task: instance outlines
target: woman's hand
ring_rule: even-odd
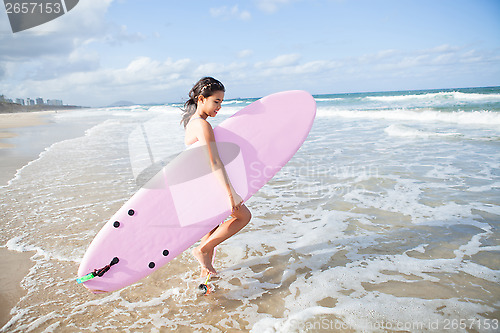
[[[241,206],[242,202],[243,204],[243,199],[235,192],[233,192],[230,196],[231,208],[231,212],[233,213],[237,211]]]

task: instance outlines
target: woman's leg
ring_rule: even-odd
[[[232,214],[232,218],[214,229],[208,234],[201,239],[200,245],[193,249],[192,252],[195,257],[200,263],[202,267],[202,274],[216,274],[216,272],[212,265],[212,260],[215,247],[227,239],[235,234],[248,224],[251,218],[251,213],[243,203],[236,212]]]
[[[215,228],[211,230],[211,231],[201,238],[200,243],[201,244],[205,243],[209,238],[215,231],[220,226],[216,226]],[[201,270],[200,277],[204,277],[208,276],[209,272],[207,269],[202,267]],[[215,254],[215,248],[210,252],[208,254],[210,257],[211,262],[213,262],[214,252]],[[196,256],[194,250],[193,250],[192,254]]]

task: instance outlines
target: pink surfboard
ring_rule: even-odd
[[[230,215],[231,209],[226,190],[211,171],[206,147],[195,144],[175,158],[140,189],[115,213],[94,238],[83,258],[77,276],[82,277],[103,268],[100,275],[82,283],[93,292],[109,292],[131,285],[155,271],[183,252]],[[316,112],[316,104],[312,96],[304,91],[289,91],[269,95],[247,106],[214,128],[214,132],[218,150],[232,184],[238,194],[246,201],[274,176],[293,156],[305,140],[312,126]]]

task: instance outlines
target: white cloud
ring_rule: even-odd
[[[324,92],[335,92],[329,89],[358,89],[362,88],[375,90],[384,82],[400,82],[401,77],[408,78],[413,82],[418,79],[430,83],[441,78],[446,78],[450,82],[464,73],[476,72],[478,76],[487,73],[490,68],[500,68],[500,56],[464,47],[436,47],[436,48],[408,51],[391,49],[353,57],[322,59],[307,58],[299,53],[285,54],[254,62],[251,50],[243,50],[238,53],[242,58],[234,58],[234,62],[214,61],[209,62],[197,61],[187,58],[179,59],[169,58],[161,60],[146,56],[137,57],[125,64],[114,68],[104,68],[100,66],[98,54],[85,52],[83,48],[76,49],[68,55],[66,64],[52,65],[47,61],[43,66],[35,67],[34,76],[21,80],[0,80],[0,91],[10,97],[32,97],[39,96],[62,99],[66,102],[83,105],[107,105],[116,100],[125,99],[140,103],[169,101],[175,91],[174,99],[178,100],[186,94],[192,84],[202,76],[211,75],[223,81],[232,95],[256,96],[267,93],[271,90],[288,89],[310,89],[313,93],[317,88]],[[13,76],[16,71],[15,63],[7,62],[1,66],[5,76]],[[53,71],[58,75],[49,75]],[[397,83],[393,83],[394,87],[398,88]]]
[[[244,49],[246,50],[242,50],[237,53],[237,57],[239,58],[243,58],[250,57],[252,54],[253,56],[254,51],[250,49]]]
[[[251,14],[249,11],[245,10],[240,10],[238,6],[239,5],[236,5],[230,8],[226,6],[221,7],[217,8],[212,8],[210,9],[210,13],[213,17],[225,19],[229,19],[234,18],[246,21],[251,19]]]
[[[187,75],[197,78],[204,76],[210,75],[215,76],[218,78],[227,77],[234,77],[236,76],[241,77],[246,75],[249,70],[248,66],[246,62],[236,62],[238,61],[227,64],[225,63],[217,63],[213,62],[209,63],[204,63],[200,64],[191,72]]]
[[[118,99],[139,99],[143,102],[147,102],[149,98],[158,100],[167,91],[172,88],[183,84],[186,78],[191,80],[191,60],[187,59],[174,60],[169,58],[163,61],[154,60],[148,57],[138,57],[122,68],[95,68],[79,71],[68,71],[57,76],[46,77],[42,79],[36,78],[28,78],[17,84],[0,84],[0,89],[6,96],[19,97],[28,97],[43,96],[47,98],[55,98],[62,99],[66,102],[82,105],[106,105]],[[75,54],[72,58],[80,58],[81,54]],[[178,78],[185,78],[184,81]]]
[[[121,26],[112,26],[110,29],[111,31],[103,37],[103,40],[109,44],[115,45],[119,45],[125,43],[133,43],[142,41],[147,38],[142,34],[137,32],[133,33],[129,32],[127,26],[123,25]]]
[[[0,33],[0,62],[10,62],[23,64],[22,67],[26,67],[25,61],[31,64],[37,62],[55,61],[54,57],[58,56],[61,57],[60,62],[64,62],[69,55],[82,46],[87,44],[89,41],[103,38],[103,31],[110,31],[110,24],[105,22],[104,16],[111,0],[88,0],[82,1],[70,12],[52,21],[34,28],[14,34],[10,32],[6,32]],[[118,33],[124,36],[126,31],[118,29]]]
[[[481,53],[481,55],[474,50],[467,50],[463,47],[452,46],[448,45],[442,45],[432,48],[408,51],[396,50],[392,49],[380,51],[376,53],[362,55],[356,58],[350,60],[351,65],[365,66],[372,71],[377,70],[389,71],[394,70],[424,68],[430,66],[450,66],[465,62],[476,62],[489,61]]]
[[[101,43],[115,45],[138,42],[144,40],[145,36],[139,33],[129,31],[127,26],[115,24],[106,19],[106,13],[113,0],[83,0],[70,12],[50,22],[34,28],[14,34],[10,32],[0,33],[0,66],[2,77],[0,84],[0,92],[13,97],[28,97],[43,96],[47,98],[70,99],[73,104],[89,95],[89,91],[96,88],[84,88],[83,84],[89,84],[97,87],[118,84],[122,81],[128,82],[141,77],[140,73],[136,73],[135,77],[128,76],[118,70],[102,69],[100,54],[91,47],[95,43]],[[81,87],[82,97],[75,98],[76,92],[72,87]],[[146,64],[144,68],[150,69],[154,68],[154,64]],[[157,68],[166,67],[166,64],[160,64]],[[143,76],[138,82],[145,82]],[[147,73],[152,74],[151,70]],[[72,88],[69,92],[68,87]]]
[[[284,54],[286,55],[281,55],[274,58],[268,61],[259,62],[255,64],[255,67],[260,69],[264,68],[268,68],[283,67],[296,65],[301,57],[299,54]]]
[[[451,46],[447,44],[443,44],[433,48],[429,49],[422,50],[423,53],[447,53],[460,51],[462,49],[461,47]]]
[[[99,55],[95,52],[89,52],[80,48],[75,50],[62,61],[60,56],[49,57],[45,57],[44,61],[40,61],[33,65],[32,69],[26,73],[27,78],[35,80],[44,80],[61,76],[69,73],[76,72],[92,71],[98,69],[100,66],[100,60]],[[19,66],[19,64],[14,64],[14,66]]]
[[[276,12],[279,8],[280,7],[289,3],[293,2],[295,0],[256,0],[257,6],[262,11],[270,14]]]
[[[94,76],[98,79],[104,79],[108,81],[105,85],[110,86],[134,87],[134,89],[157,89],[158,86],[163,86],[171,80],[186,72],[189,68],[191,60],[187,59],[173,60],[169,58],[164,61],[154,60],[148,57],[138,57],[129,63],[126,68],[111,69],[93,72],[95,73],[88,76],[92,79]]]
[[[64,58],[76,50],[96,42],[101,42],[113,45],[143,41],[146,37],[142,33],[128,31],[127,26],[114,23],[106,20],[106,13],[113,0],[87,0],[79,2],[75,8],[66,14],[50,22],[19,33],[4,32],[0,33],[0,61],[23,62],[27,60],[32,61],[44,61],[44,57],[58,55]]]
[[[378,52],[374,54],[366,54],[359,57],[358,59],[360,63],[365,63],[367,64],[384,60],[386,61],[395,57],[401,53],[400,51],[392,49],[387,49],[389,50],[383,50]]]

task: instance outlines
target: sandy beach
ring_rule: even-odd
[[[25,135],[33,133],[33,127],[48,124],[46,116],[62,111],[37,111],[35,112],[0,113],[0,186],[5,186],[15,175],[16,171],[29,162],[36,158],[41,151],[37,150],[38,140],[35,142],[31,139],[37,139],[35,134],[33,137]],[[22,139],[23,145],[17,147],[8,139]],[[44,146],[39,148],[43,150]]]
[[[29,258],[34,254],[31,252],[21,253],[4,248],[0,248],[0,304],[2,304],[0,308],[0,327],[5,325],[11,317],[10,311],[15,306],[22,296],[26,294],[26,291],[22,288],[20,284],[22,280],[27,274],[29,270],[34,264]]]
[[[0,305],[0,327],[6,324],[9,320],[11,316],[10,312],[20,299],[26,292],[21,286],[21,282],[34,264],[30,259],[33,253],[22,253],[9,250],[6,248],[0,248]],[[3,151],[15,149],[14,145],[8,143],[2,142],[2,139],[17,137],[19,128],[42,125],[46,123],[43,118],[44,115],[53,113],[55,111],[42,111],[38,112],[28,112],[0,114],[0,150]],[[0,164],[0,184],[3,185],[12,178],[16,170],[20,168],[26,163],[26,159],[20,158],[4,158]]]
[[[9,113],[0,114],[0,149],[5,148],[12,148],[13,146],[7,143],[1,142],[1,139],[15,137],[16,135],[14,128],[35,126],[44,124],[45,123],[42,117],[45,114],[53,113],[55,111],[41,111],[39,112],[31,112]]]

